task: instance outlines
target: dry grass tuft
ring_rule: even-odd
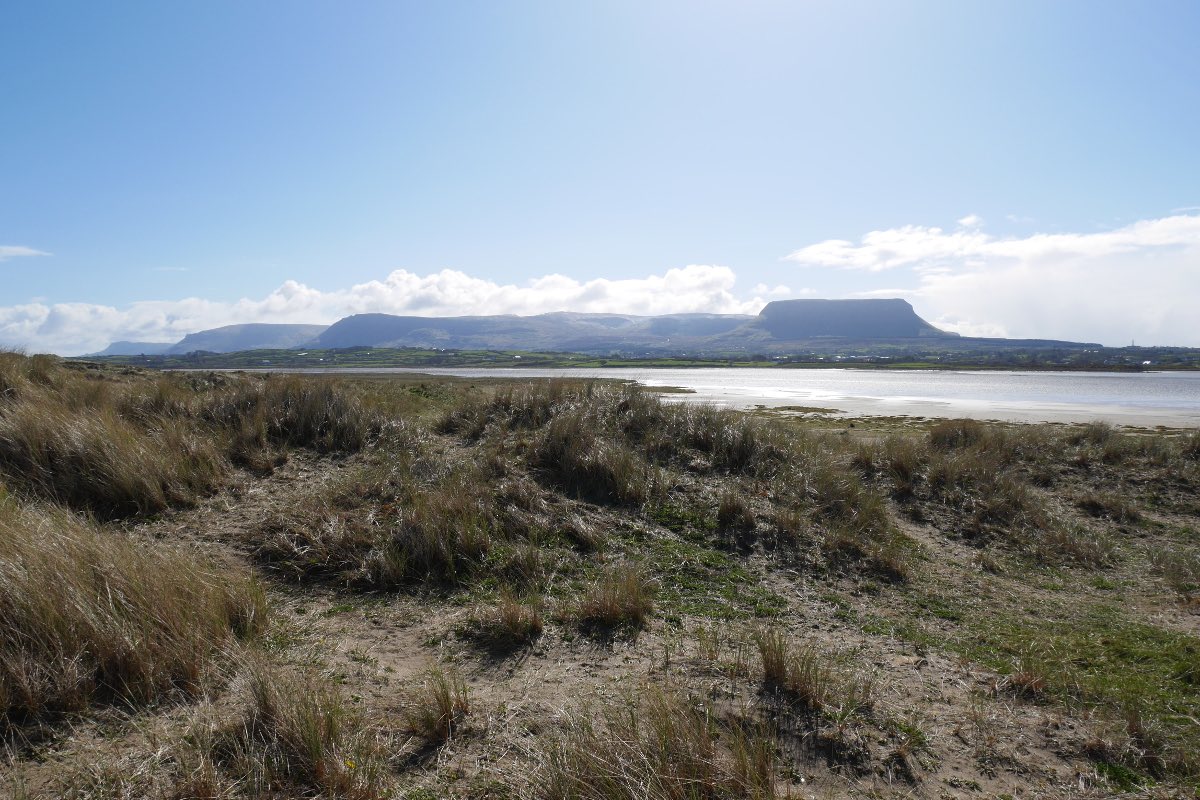
[[[233,725],[195,724],[189,738],[190,746],[179,755],[183,770],[172,796],[176,798],[320,796],[360,800],[375,800],[390,796],[387,760],[373,730],[335,688],[311,676],[299,675],[259,665],[251,667],[248,685],[248,706],[244,719]]]
[[[265,523],[249,537],[257,559],[281,573],[297,579],[332,579],[362,588],[386,589],[417,585],[460,586],[478,572],[497,538],[509,535],[491,492],[479,476],[469,472],[446,477],[435,486],[419,489],[407,485],[412,476],[403,471],[395,480],[402,486],[387,485],[377,480],[359,481],[352,487],[336,486],[314,496],[309,502]]]
[[[173,505],[188,504],[222,484],[231,462],[267,471],[280,459],[269,451],[272,446],[302,446],[324,451],[355,451],[383,429],[381,422],[344,384],[295,378],[259,380],[222,378],[208,381],[195,376],[119,377],[106,372],[91,376],[65,367],[56,358],[5,353],[0,356],[0,476],[23,495],[59,502],[108,519],[157,513]]]
[[[695,798],[769,800],[780,796],[775,773],[775,744],[770,731],[763,727],[723,721],[707,706],[678,692],[648,687],[623,703],[584,709],[569,717],[561,735],[547,748],[541,768],[535,775],[535,797],[557,800],[691,800]]]
[[[368,440],[380,433],[383,426],[382,419],[371,411],[342,384],[331,380],[273,376],[256,383],[245,381],[209,400],[202,416],[233,432],[240,447],[261,447],[269,443],[290,446],[310,447],[320,452],[354,452],[363,448]]]
[[[533,643],[543,633],[543,624],[540,599],[522,603],[509,592],[504,591],[494,606],[477,610],[467,622],[465,634],[489,649],[505,653]]]
[[[1151,569],[1154,573],[1162,576],[1168,585],[1187,601],[1200,594],[1200,553],[1178,547],[1155,547],[1149,553]]]
[[[1200,432],[1192,432],[1181,440],[1179,447],[1179,451],[1182,458],[1194,461],[1200,461]]]
[[[49,396],[18,404],[0,412],[0,470],[14,486],[29,494],[52,500],[108,518],[155,513],[174,503],[186,503],[215,486],[223,477],[223,463],[214,443],[172,420],[164,420],[150,430],[137,427],[119,416],[113,407],[100,407],[82,414],[57,397]]]
[[[946,451],[960,449],[975,446],[985,437],[985,428],[983,424],[973,419],[955,419],[940,422],[934,425],[929,432],[929,444],[936,449]]]
[[[5,724],[19,724],[58,713],[78,711],[95,701],[146,703],[178,691],[198,691],[207,666],[228,640],[256,635],[264,622],[265,610],[261,589],[242,571],[208,564],[194,556],[159,542],[154,547],[117,533],[99,530],[63,512],[20,511],[0,506],[0,681],[0,707]]]
[[[874,685],[872,680],[844,666],[828,653],[809,643],[793,644],[777,629],[766,629],[756,634],[755,639],[760,655],[764,685],[768,690],[782,694],[793,704],[806,711],[821,712],[843,719],[870,709],[873,703]]]
[[[645,501],[648,491],[648,469],[643,459],[623,442],[597,432],[598,424],[585,409],[558,415],[545,427],[531,454],[531,465],[545,474],[550,483],[570,493],[600,502],[627,505],[637,505]]]
[[[578,602],[573,614],[583,626],[601,629],[612,629],[620,627],[640,628],[645,626],[654,607],[654,593],[652,584],[641,569],[631,563],[622,563],[610,569],[586,589]]]
[[[1110,519],[1122,523],[1132,523],[1142,519],[1136,505],[1120,495],[1090,489],[1076,496],[1075,501],[1076,506],[1092,516]]]
[[[448,741],[459,728],[470,707],[466,685],[459,676],[438,667],[430,667],[421,677],[418,685],[409,688],[405,694],[402,713],[405,730],[426,745],[436,745]]]
[[[754,513],[743,494],[735,490],[728,490],[723,492],[719,500],[716,519],[718,528],[723,531],[746,531],[753,530],[756,524],[756,518]]]
[[[1031,548],[1033,556],[1038,563],[1050,565],[1075,565],[1094,569],[1113,565],[1116,561],[1117,549],[1112,539],[1100,531],[1094,531],[1077,525],[1059,524],[1038,533],[1032,540]]]

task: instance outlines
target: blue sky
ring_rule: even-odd
[[[244,321],[325,322],[358,310],[440,314],[555,310],[748,311],[778,297],[905,296],[929,319],[962,332],[1200,345],[1189,304],[1200,306],[1200,4],[1193,2],[252,2],[50,2],[7,4],[0,19],[0,344],[67,353],[100,349],[109,339],[174,340],[194,329]]]

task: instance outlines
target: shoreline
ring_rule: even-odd
[[[831,420],[865,418],[904,418],[915,422],[924,420],[968,418],[988,422],[1032,424],[1083,424],[1100,421],[1123,427],[1149,429],[1174,429],[1187,430],[1200,428],[1200,413],[1189,415],[1158,413],[1141,409],[1122,407],[1105,408],[1040,405],[1024,408],[1013,408],[997,406],[977,407],[952,401],[909,398],[868,398],[864,397],[810,398],[811,404],[829,410],[822,412],[794,412],[789,410],[795,401],[772,397],[760,398],[748,397],[734,405],[712,397],[695,397],[698,402],[708,402],[742,410],[753,410],[809,417],[823,416]]]
[[[526,367],[457,368],[359,367],[292,368],[282,366],[229,371],[385,378],[389,376],[430,379],[501,380],[535,380],[559,377],[566,378],[635,381],[653,391],[668,393],[673,402],[706,402],[747,411],[810,407],[829,409],[824,415],[830,419],[865,417],[904,417],[913,419],[967,418],[1018,423],[1083,423],[1099,421],[1126,427],[1200,429],[1200,403],[1183,407],[1171,404],[1129,403],[1107,389],[1101,394],[1111,402],[1061,402],[1065,389],[1041,398],[1034,389],[995,391],[996,387],[976,386],[973,381],[1031,378],[1038,382],[1058,379],[1132,382],[1162,380],[1172,383],[1189,379],[1178,371],[1097,373],[1006,370],[1002,371],[913,370],[866,371],[851,367],[841,370],[846,386],[833,371],[769,370],[773,376],[795,375],[796,383],[754,381],[744,368],[736,368],[736,380],[713,383],[719,375],[710,370],[659,367],[634,369],[616,367],[584,368]],[[942,393],[920,396],[930,381],[947,381]],[[919,377],[918,384],[888,385],[908,377]],[[862,384],[877,375],[883,383]],[[1151,392],[1131,399],[1155,398]],[[964,381],[970,382],[971,392],[963,392]]]

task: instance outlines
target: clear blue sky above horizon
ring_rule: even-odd
[[[1182,300],[1200,301],[1200,157],[1200,2],[995,2],[287,2],[8,3],[0,19],[0,344],[81,353],[102,337],[176,339],[191,327],[247,321],[324,321],[355,309],[423,313],[607,309],[625,301],[632,311],[743,310],[777,297],[905,295],[924,316],[965,332],[1200,345]],[[1105,302],[1124,280],[1138,283],[1139,313],[1117,319]],[[675,302],[645,303],[650,291],[665,291]]]

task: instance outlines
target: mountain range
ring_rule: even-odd
[[[375,313],[348,316],[328,326],[262,323],[226,326],[190,334],[176,343],[115,342],[97,355],[180,355],[195,352],[225,353],[263,349],[331,349],[356,347],[527,350],[634,356],[645,355],[763,353],[835,349],[851,342],[858,344],[920,342],[927,345],[939,340],[955,351],[977,345],[991,348],[1003,343],[1025,347],[1086,347],[1092,344],[1046,340],[971,339],[938,329],[917,315],[909,303],[901,299],[864,299],[842,300],[804,299],[769,302],[757,316],[693,313],[652,316],[559,312],[530,316],[505,315],[444,317],[401,316]]]

